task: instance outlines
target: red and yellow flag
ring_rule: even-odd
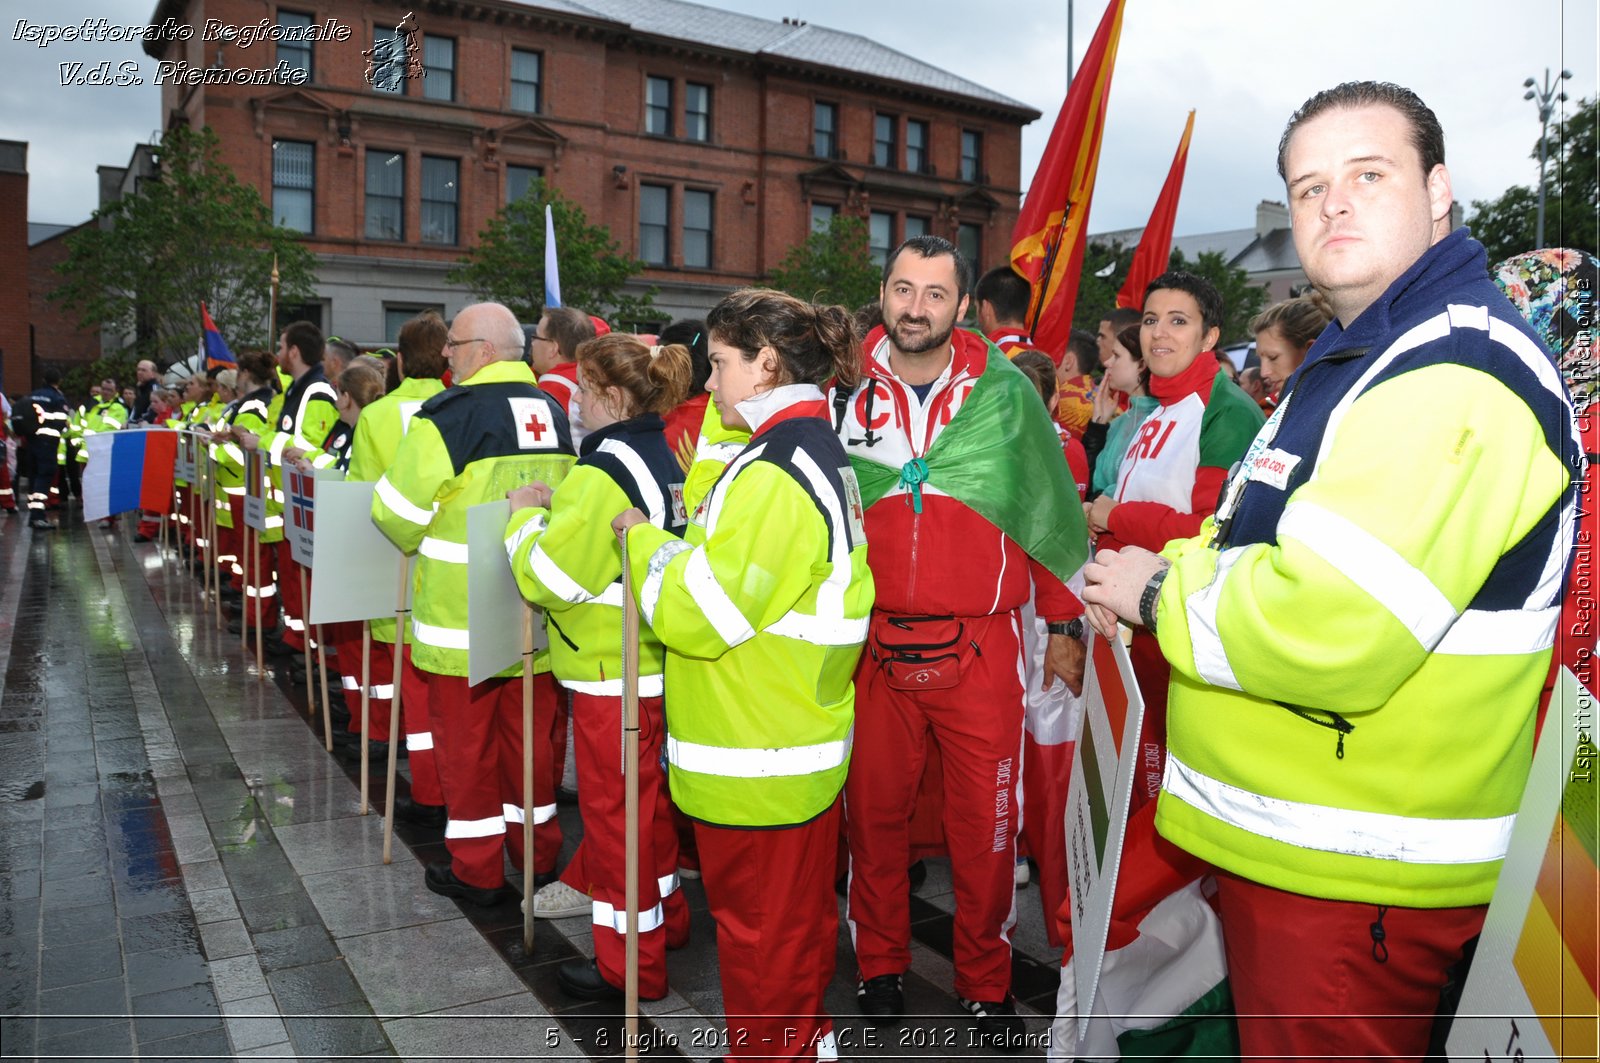
[[[1149,283],[1166,270],[1170,257],[1173,231],[1193,128],[1195,111],[1191,110],[1168,176],[1133,256],[1128,275],[1115,301],[1118,307],[1142,309],[1145,289]]]
[[[1126,0],[1111,0],[1071,86],[1033,179],[1014,230],[1010,258],[1014,269],[1034,286],[1027,322],[1035,345],[1055,356],[1064,351],[1070,330],[1087,235],[1087,222],[1095,183],[1110,86]]]

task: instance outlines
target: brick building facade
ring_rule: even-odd
[[[842,210],[867,219],[875,253],[923,230],[958,240],[985,265],[1002,258],[1018,210],[1021,127],[1039,115],[1023,104],[855,35],[793,22],[755,18],[673,0],[569,0],[399,3],[383,0],[160,0],[150,22],[193,26],[191,38],[144,45],[171,75],[162,88],[163,128],[177,122],[208,125],[219,134],[223,159],[272,204],[278,220],[302,231],[319,260],[319,302],[304,310],[327,329],[359,342],[392,340],[398,321],[430,305],[452,313],[472,298],[443,279],[495,212],[541,175],[611,231],[622,250],[650,264],[636,284],[656,286],[662,317],[702,311],[730,288],[758,282],[817,223]],[[280,83],[266,86],[183,83],[206,70],[277,69]],[[217,25],[258,32],[309,25],[324,39],[311,42],[226,38]]]
[[[8,394],[22,394],[32,389],[31,341],[29,324],[27,211],[28,195],[27,143],[14,141],[0,141],[0,387]]]

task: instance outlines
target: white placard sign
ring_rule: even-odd
[[[468,685],[475,685],[519,663],[522,655],[522,619],[526,603],[517,587],[505,549],[505,531],[510,515],[509,501],[503,499],[470,507],[467,512],[468,640]],[[542,611],[536,611],[533,630],[535,651],[541,650],[549,644]]]
[[[316,510],[316,497],[322,483],[343,481],[344,472],[334,469],[317,469],[303,472],[292,464],[283,469],[285,497],[285,536],[290,545],[292,558],[298,564],[308,569],[313,568],[314,552],[314,530]]]
[[[329,479],[317,483],[313,551],[319,563],[312,587],[307,623],[322,624],[393,617],[397,609],[402,553],[373,523],[370,516],[375,482]],[[408,586],[406,601],[410,604],[411,590]]]
[[[243,513],[245,525],[258,532],[266,531],[266,498],[270,487],[266,474],[265,456],[258,450],[244,449],[244,489]]]

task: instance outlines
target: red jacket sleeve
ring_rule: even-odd
[[[1030,557],[1030,569],[1036,591],[1035,603],[1038,615],[1047,622],[1064,622],[1084,615],[1085,610],[1082,602],[1072,591],[1049,570]]]
[[[1197,469],[1191,497],[1191,513],[1181,513],[1162,503],[1143,501],[1122,502],[1112,509],[1107,520],[1107,529],[1119,542],[1158,552],[1171,540],[1195,537],[1206,518],[1212,515],[1227,476],[1227,469],[1201,465]]]

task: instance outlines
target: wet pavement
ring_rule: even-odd
[[[440,831],[399,824],[391,864],[382,863],[382,772],[374,770],[374,813],[361,816],[357,773],[327,753],[300,686],[269,664],[263,674],[218,623],[197,579],[155,544],[134,545],[130,529],[85,528],[68,510],[56,532],[30,532],[18,517],[0,519],[0,1054],[7,1058],[163,1059],[402,1057],[416,1059],[616,1058],[624,1031],[615,1006],[571,1001],[555,985],[558,964],[593,951],[588,916],[538,922],[532,954],[523,953],[518,902],[482,908],[437,897],[423,887],[422,865],[447,858]],[[923,1018],[899,1030],[871,1028],[856,1016],[853,955],[841,929],[836,977],[828,994],[844,1059],[984,1057],[992,1051],[969,1047],[971,1025],[951,991],[952,897],[946,863],[930,860],[928,881],[912,899],[913,961],[905,981],[908,1011]],[[692,943],[669,955],[670,995],[641,1009],[640,1036],[648,1058],[717,1058],[721,1004],[712,925],[698,881],[684,883],[694,917]],[[1014,986],[1034,1044],[1042,1044],[1058,981],[1056,952],[1045,941],[1036,889],[1018,891]],[[574,806],[560,810],[569,852],[582,833]]]

